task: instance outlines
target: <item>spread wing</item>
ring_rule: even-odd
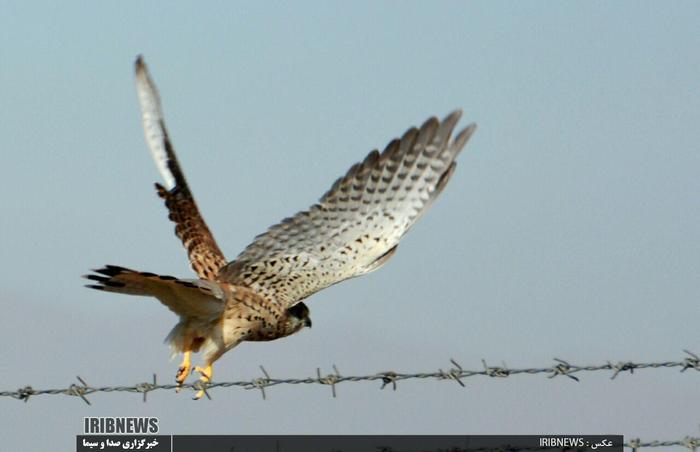
[[[155,184],[158,194],[164,200],[169,212],[169,219],[175,223],[175,232],[187,250],[191,266],[201,279],[214,280],[219,271],[226,263],[224,256],[201,215],[183,174],[180,168],[166,129],[157,89],[149,74],[143,59],[139,56],[135,62],[136,84],[142,115],[142,121],[146,140],[152,155],[166,185]]]
[[[329,191],[311,208],[283,221],[256,238],[235,260],[221,269],[218,280],[249,287],[287,306],[292,305],[317,291],[344,280],[373,271],[385,263],[395,251],[400,239],[427,209],[445,187],[456,166],[455,159],[477,127],[474,123],[460,131],[454,139],[450,140],[452,132],[461,115],[457,110],[440,122],[435,118],[428,119],[419,129],[411,128],[401,138],[391,141],[381,154],[375,149],[361,162],[352,166],[345,176],[337,180]]]

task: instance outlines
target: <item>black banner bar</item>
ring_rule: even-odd
[[[172,435],[78,435],[77,439],[76,452],[83,452],[111,451],[112,452],[130,450],[140,450],[154,452],[171,452],[171,447]]]
[[[531,435],[527,436],[483,435],[428,436],[396,435],[358,436],[342,435],[256,436],[250,435],[226,436],[173,435],[173,452],[310,452],[314,451],[343,452],[459,452],[536,450],[580,452],[588,451],[623,452],[623,435]]]

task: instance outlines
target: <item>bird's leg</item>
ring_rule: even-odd
[[[204,386],[198,391],[194,397],[194,400],[198,400],[202,398],[206,394],[205,389],[207,384],[211,382],[211,378],[213,374],[213,366],[210,362],[205,368],[199,366],[195,366],[193,371],[200,373],[200,384]]]
[[[178,386],[176,389],[176,393],[180,391],[183,384],[187,377],[190,373],[191,369],[191,352],[188,348],[184,353],[183,361],[177,371],[175,380]]]

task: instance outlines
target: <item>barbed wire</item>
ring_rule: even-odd
[[[580,374],[591,372],[611,372],[610,379],[615,379],[621,374],[627,372],[633,374],[635,370],[646,369],[679,368],[681,373],[691,369],[700,372],[700,356],[687,350],[683,350],[686,355],[682,359],[656,362],[646,362],[620,361],[616,363],[607,361],[603,364],[583,366],[572,364],[563,359],[554,358],[554,363],[548,367],[508,368],[504,362],[502,366],[490,366],[482,359],[482,368],[477,370],[466,369],[455,360],[450,358],[451,367],[447,370],[439,369],[435,371],[408,373],[392,371],[384,371],[366,375],[352,376],[342,375],[336,365],[332,366],[334,372],[324,375],[318,367],[315,376],[302,378],[273,378],[264,367],[260,367],[263,376],[247,380],[208,383],[200,381],[179,386],[175,384],[158,384],[156,374],[153,374],[151,382],[144,382],[129,386],[91,386],[80,376],[76,377],[80,384],[72,383],[68,387],[57,389],[36,389],[28,385],[14,391],[0,391],[0,397],[12,398],[26,402],[31,398],[44,395],[61,395],[81,398],[86,404],[92,405],[87,396],[96,393],[135,393],[142,394],[143,402],[147,402],[147,395],[155,390],[191,389],[196,391],[204,390],[206,396],[211,400],[210,390],[214,388],[229,388],[238,387],[248,390],[255,389],[259,390],[263,399],[267,398],[266,388],[279,385],[309,385],[314,384],[330,386],[332,396],[337,397],[336,386],[342,383],[371,382],[381,382],[380,390],[390,386],[393,390],[397,390],[399,382],[407,380],[422,380],[454,381],[462,387],[466,387],[465,379],[478,376],[497,378],[505,378],[520,375],[544,374],[550,379],[561,376],[578,382]],[[638,438],[632,439],[624,443],[624,447],[636,450],[643,448],[666,447],[682,447],[695,451],[700,447],[700,437],[687,436],[682,439],[674,440],[642,440]]]
[[[643,441],[639,438],[631,439],[623,444],[624,447],[629,448],[635,451],[642,448],[661,447],[684,447],[693,451],[696,451],[700,446],[700,437],[693,437],[687,436],[680,440],[673,440],[661,441],[657,440],[649,441]]]
[[[342,383],[372,382],[376,381],[381,382],[380,390],[390,386],[395,391],[398,387],[398,383],[407,380],[451,380],[465,388],[465,379],[480,376],[503,378],[526,374],[545,374],[549,379],[562,376],[578,382],[580,377],[573,375],[589,372],[612,372],[610,378],[615,380],[621,373],[644,369],[680,368],[680,373],[690,369],[700,371],[700,357],[685,349],[686,356],[679,360],[643,363],[630,361],[622,361],[615,363],[608,361],[604,364],[583,366],[572,364],[562,359],[554,358],[555,363],[546,367],[520,368],[508,368],[505,363],[501,366],[490,366],[482,359],[482,369],[474,370],[466,369],[453,359],[449,359],[452,367],[447,370],[439,369],[435,371],[408,373],[385,371],[372,374],[355,376],[342,375],[334,364],[332,373],[323,375],[320,368],[316,368],[316,375],[312,377],[298,378],[273,378],[264,367],[260,366],[263,376],[249,380],[217,382],[197,382],[181,385],[183,389],[204,390],[207,397],[211,399],[210,390],[216,388],[229,388],[236,387],[259,390],[263,399],[267,397],[266,388],[279,385],[307,385],[314,384],[331,386],[332,397],[337,397],[336,386]],[[170,390],[179,388],[177,384],[158,384],[157,377],[154,373],[151,381],[128,386],[91,386],[81,376],[77,377],[79,384],[74,383],[65,388],[55,389],[36,389],[28,385],[13,391],[0,391],[0,397],[9,397],[26,402],[31,398],[44,395],[61,395],[79,397],[89,405],[88,395],[96,393],[140,393],[146,403],[148,393],[158,390]]]

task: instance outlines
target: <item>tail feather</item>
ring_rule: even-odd
[[[224,309],[225,292],[222,286],[216,282],[201,280],[179,279],[172,276],[162,275],[146,272],[141,272],[113,265],[107,265],[101,268],[93,270],[94,274],[85,275],[84,278],[97,283],[85,285],[89,288],[110,292],[141,296],[154,296],[174,312],[182,316],[200,318],[209,318],[219,315]]]

